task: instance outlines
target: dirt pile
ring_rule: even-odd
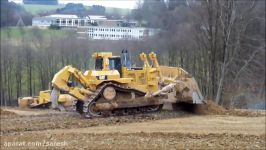
[[[226,109],[223,107],[217,104],[210,100],[206,102],[208,103],[204,105],[198,105],[194,107],[193,113],[201,115],[227,115],[240,116],[253,117],[264,116],[266,115],[266,111],[264,110],[254,110],[240,109],[236,109],[232,108]]]
[[[226,114],[226,109],[223,108],[223,107],[216,104],[212,101],[208,100],[210,101],[207,101],[207,104],[203,105],[199,105],[195,107],[195,113],[198,114],[209,115],[218,114],[216,115]]]
[[[0,112],[1,116],[10,115],[18,115],[16,113],[5,110],[1,108],[0,107]]]

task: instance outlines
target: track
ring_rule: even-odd
[[[83,105],[83,107],[79,106],[77,107],[77,111],[80,112],[84,112],[83,116],[87,118],[96,117],[108,117],[112,116],[131,115],[143,113],[148,113],[155,112],[161,110],[163,105],[161,104],[155,104],[157,105],[149,104],[145,104],[145,103],[134,106],[126,105],[122,108],[116,108],[109,111],[105,111],[95,112],[92,107],[98,103],[100,98],[104,99],[103,96],[103,91],[105,88],[110,87],[114,88],[117,93],[116,97],[117,97],[121,94],[124,94],[131,95],[131,93],[135,93],[133,94],[137,96],[135,97],[142,97],[142,99],[145,95],[145,93],[141,91],[128,87],[113,83],[109,82],[111,83],[106,83],[101,86],[96,90],[94,94],[90,96],[88,100],[82,104],[77,104],[79,105]],[[127,97],[129,97],[124,95],[119,97]],[[119,102],[121,99],[116,100]],[[108,102],[105,99],[104,102]],[[134,100],[137,101],[139,100]]]

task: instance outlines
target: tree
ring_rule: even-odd
[[[1,4],[0,2],[1,7],[0,12],[1,10],[1,25],[0,27],[11,26],[16,26],[18,22],[20,19],[23,20],[24,24],[27,25],[31,25],[32,18],[33,16],[29,13],[22,7],[18,5],[13,2],[8,2],[8,0],[1,0]]]

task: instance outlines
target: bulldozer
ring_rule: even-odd
[[[140,60],[144,63],[142,67],[133,67],[128,51],[123,49],[121,56],[115,56],[110,52],[95,52],[92,56],[95,60],[95,68],[92,70],[87,70],[83,72],[70,65],[63,68],[53,76],[52,84],[53,88],[50,94],[50,100],[52,108],[55,109],[59,107],[61,93],[67,94],[75,98],[74,103],[75,108],[79,113],[88,118],[95,117],[115,115],[123,115],[158,111],[162,109],[163,103],[168,102],[174,104],[181,102],[192,104],[201,104],[205,103],[204,99],[196,81],[190,74],[181,68],[177,67],[160,66],[158,62],[156,54],[153,52],[149,53],[148,55],[142,52],[139,56]],[[81,86],[70,86],[69,83],[71,79],[75,79]]]

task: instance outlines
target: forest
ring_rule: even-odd
[[[148,27],[159,28],[161,32],[157,35],[141,41],[120,40],[120,41],[97,40],[81,39],[74,30],[65,29],[59,30],[45,29],[41,29],[29,27],[1,27],[0,76],[0,91],[1,105],[16,105],[17,97],[38,95],[38,91],[49,89],[54,74],[60,69],[66,65],[71,65],[83,71],[93,68],[93,61],[91,58],[91,54],[96,51],[111,51],[119,56],[122,50],[127,48],[131,55],[131,60],[137,66],[142,66],[137,55],[141,52],[149,52],[153,51],[157,53],[160,65],[178,66],[182,67],[194,76],[199,84],[205,99],[212,100],[217,103],[228,107],[247,108],[265,102],[265,0],[210,0],[197,1],[191,0],[170,0],[166,1],[158,0],[145,0],[138,3],[138,7],[129,14],[126,18],[137,20],[144,26]]]

